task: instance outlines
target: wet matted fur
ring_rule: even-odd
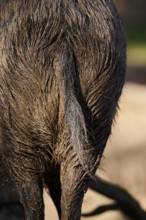
[[[117,104],[121,93],[125,78],[126,56],[126,43],[121,20],[111,0],[13,0],[0,0],[0,7],[0,156],[11,178],[15,184],[25,211],[27,220],[44,220],[43,198],[42,193],[44,184],[48,187],[51,196],[57,208],[60,219],[65,220],[80,220],[82,197],[88,186],[88,181],[96,171],[111,130],[111,126],[116,112]]]

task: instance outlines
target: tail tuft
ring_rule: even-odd
[[[75,81],[77,78],[77,72],[75,66],[75,60],[73,54],[73,52],[71,52],[66,49],[61,55],[60,54],[61,59],[59,59],[59,66],[61,67],[60,74],[62,84],[61,86],[61,90],[63,90],[64,102],[65,113],[68,127],[70,134],[70,139],[71,145],[73,148],[75,152],[78,157],[80,163],[85,171],[90,175],[90,172],[86,162],[85,161],[85,146],[87,150],[88,142],[87,128],[85,118],[80,104],[76,95],[75,88]]]

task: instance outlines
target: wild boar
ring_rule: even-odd
[[[112,0],[6,0],[0,0],[0,140],[0,152],[2,161],[15,185],[24,208],[27,220],[44,220],[43,185],[47,186],[58,211],[59,218],[63,220],[80,220],[83,197],[88,187],[88,180],[93,177],[99,163],[105,146],[111,131],[111,127],[117,108],[119,98],[121,94],[125,78],[126,60],[126,42],[121,20]]]

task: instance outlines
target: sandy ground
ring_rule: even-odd
[[[124,187],[141,203],[142,207],[146,209],[146,174],[145,170],[146,166],[146,86],[138,84],[130,83],[126,83],[120,103],[120,110],[117,115],[116,122],[113,127],[113,131],[106,148],[102,162],[97,172],[97,174],[112,182],[116,183]],[[86,194],[84,200],[83,208],[83,212],[91,211],[93,209],[98,205],[110,203],[112,202],[108,199],[89,190]],[[125,220],[126,217],[117,212],[111,211],[101,215],[88,218],[82,218],[82,220],[89,219],[96,219],[105,220],[109,219],[116,220]],[[57,216],[56,211],[52,203],[48,197],[45,192],[46,212],[46,220],[58,220]]]

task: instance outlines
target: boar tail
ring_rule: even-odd
[[[58,68],[57,73],[58,71],[58,77],[60,77],[59,84],[61,84],[60,92],[62,95],[63,100],[64,98],[64,108],[67,125],[67,128],[69,132],[70,138],[70,146],[74,151],[77,156],[78,160],[80,164],[87,173],[90,174],[89,168],[88,168],[86,159],[87,157],[85,153],[85,147],[87,151],[88,145],[89,145],[88,140],[87,129],[86,122],[82,108],[79,99],[83,99],[79,96],[79,91],[81,91],[79,78],[78,73],[76,66],[76,62],[74,54],[66,49],[65,52],[62,53],[57,60],[57,64]]]

